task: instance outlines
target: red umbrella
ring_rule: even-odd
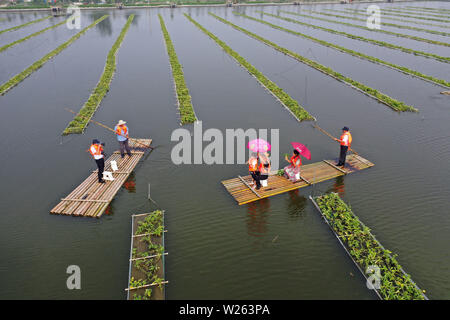
[[[270,151],[271,147],[271,145],[266,141],[262,139],[254,139],[248,143],[248,147],[251,151],[256,152],[266,152]]]
[[[304,157],[309,160],[311,159],[311,154],[307,147],[304,145],[300,143],[296,142],[291,142],[291,144],[295,150],[296,150]]]

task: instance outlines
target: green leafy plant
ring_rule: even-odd
[[[378,291],[382,298],[386,300],[425,300],[424,294],[404,271],[396,259],[395,255],[391,255],[391,251],[384,249],[371,233],[369,228],[363,225],[350,209],[335,192],[315,197],[314,199],[324,217],[343,243],[352,257],[362,270],[366,270],[368,266],[375,265],[380,268],[381,277],[380,282],[381,287]]]
[[[184,75],[181,64],[179,62],[173,45],[169,34],[164,23],[162,16],[158,14],[159,19],[168,54],[175,86],[178,106],[180,111],[181,119],[182,124],[195,122],[197,119],[195,115],[191,100],[190,94],[185,82]]]
[[[90,25],[83,29],[75,35],[52,51],[37,61],[27,68],[4,83],[0,87],[0,94],[2,95],[18,84],[26,78],[31,74],[40,68],[49,60],[58,54],[66,48],[80,37],[91,28],[108,17],[108,15],[105,15],[95,21]]]
[[[8,29],[0,30],[0,34],[11,31],[14,31],[21,28],[25,27],[29,25],[43,21],[52,17],[53,16],[47,16],[42,18],[34,20],[33,20],[24,24],[9,28]]]
[[[366,42],[380,46],[385,47],[392,49],[399,50],[406,53],[422,56],[440,61],[446,63],[450,63],[450,57],[445,57],[434,54],[412,49],[386,42],[367,38],[360,36],[348,33],[307,23],[297,20],[289,18],[279,16],[259,11],[256,11],[264,14],[268,16],[274,17],[282,20],[306,26],[331,33],[341,35],[353,39]],[[288,14],[294,14],[293,12]]]
[[[405,14],[395,13],[388,13],[384,12],[387,11],[383,9],[382,12],[384,17],[385,15],[389,16],[392,16],[405,17],[417,19],[421,20],[438,21],[436,22],[450,23],[450,20],[444,19],[440,19],[428,17],[420,16],[414,16]],[[347,9],[343,9],[349,12],[365,12],[365,10],[359,10]]]
[[[236,25],[211,13],[208,13],[220,21],[231,26],[236,29],[246,34],[287,55],[319,71],[332,77],[373,98],[397,111],[408,111],[417,112],[417,109],[402,102],[392,98],[376,90],[341,74],[328,67],[322,65],[316,62],[291,51],[247,30]]]
[[[414,76],[433,83],[437,84],[446,88],[450,88],[450,82],[427,75],[421,73],[417,71],[409,69],[405,67],[390,63],[372,56],[367,55],[329,42],[324,41],[302,33],[289,29],[270,23],[266,21],[242,14],[234,12],[235,14],[267,25],[275,29],[282,30],[282,31],[302,37],[320,44],[354,56],[379,64],[383,65],[401,72],[407,74]]]
[[[243,67],[252,75],[274,96],[300,121],[308,120],[312,120],[315,118],[309,114],[304,108],[299,105],[297,101],[290,97],[286,92],[271,81],[252,65],[248,62],[236,52],[229,47],[226,43],[221,40],[198,23],[188,15],[184,14],[186,18],[190,21],[217,43],[224,51],[232,57]]]
[[[105,96],[109,90],[109,87],[116,69],[116,55],[119,48],[134,18],[134,14],[131,14],[128,18],[121,32],[109,52],[107,58],[104,70],[96,87],[80,111],[68,125],[62,134],[65,135],[77,133],[82,133]]]
[[[450,18],[448,15],[439,14],[428,12],[419,12],[419,13],[413,10],[409,9],[396,9],[392,8],[392,9],[383,8],[382,11],[383,12],[403,13],[410,14],[419,14],[422,16],[429,17],[446,18]]]
[[[1,47],[0,48],[0,52],[1,52],[15,45],[25,41],[29,39],[45,32],[49,30],[57,27],[66,23],[69,19],[67,19],[57,24],[43,29],[18,40],[12,42]]]
[[[284,169],[279,169],[277,172],[277,176],[283,176],[285,172]]]

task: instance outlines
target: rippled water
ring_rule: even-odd
[[[3,151],[0,192],[0,277],[2,298],[82,298],[125,299],[132,215],[160,208],[166,209],[167,247],[166,271],[167,299],[376,299],[375,295],[367,290],[363,279],[309,201],[308,195],[337,190],[385,247],[399,254],[398,260],[431,299],[448,299],[450,286],[448,243],[450,239],[449,196],[450,122],[450,99],[439,94],[442,88],[233,15],[231,8],[199,8],[83,11],[82,25],[86,26],[106,12],[111,15],[0,99],[2,136],[0,147]],[[171,132],[179,126],[170,70],[157,15],[162,14],[183,68],[196,113],[205,130],[209,128],[264,128],[280,130],[280,153],[290,152],[290,141],[306,143],[313,154],[310,163],[337,157],[339,147],[306,122],[300,124],[241,67],[183,16],[184,11],[215,34],[287,92],[317,118],[320,126],[336,135],[344,124],[352,129],[355,150],[375,164],[372,169],[239,207],[219,181],[247,173],[244,165],[174,165],[171,161]],[[90,125],[84,135],[61,138],[60,134],[72,117],[63,107],[79,109],[95,86],[103,69],[107,53],[131,12],[137,15],[117,54],[117,69],[110,90],[93,118],[112,127],[118,119],[126,120],[134,137],[151,137],[157,147],[134,171],[135,192],[119,191],[108,213],[98,220],[49,215],[49,210],[85,178],[96,165],[85,151],[93,137],[105,141],[108,154],[117,148],[114,137],[100,127]],[[341,83],[282,54],[212,18],[209,10],[245,28],[418,108],[420,113],[398,113]],[[72,36],[76,31],[61,26],[1,53],[1,83],[16,74]],[[270,22],[338,43],[357,51],[370,51],[380,58],[448,79],[449,65],[298,26],[273,18],[267,18]],[[72,264],[80,265],[82,272],[82,291],[66,290],[66,267]],[[48,26],[48,21],[0,36],[2,45]],[[0,23],[2,29],[36,19],[33,13],[1,15],[12,19]],[[254,10],[277,11],[279,7],[246,7],[244,13],[258,17]],[[149,182],[152,198],[156,204],[146,200]],[[366,36],[365,31],[351,28],[352,33]],[[283,10],[296,11],[296,6],[282,6]],[[418,43],[416,47],[425,51],[429,48]],[[315,10],[332,7],[316,5]]]

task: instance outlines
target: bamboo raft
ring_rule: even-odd
[[[240,177],[222,181],[226,189],[235,199],[239,205],[248,203],[290,191],[305,187],[340,176],[372,167],[374,164],[359,155],[351,154],[347,156],[345,168],[337,167],[335,161],[331,160],[324,160],[320,162],[305,165],[301,167],[301,179],[294,183],[284,177],[271,174],[268,179],[268,186],[257,190],[252,189],[250,185],[253,181],[251,176]]]
[[[100,217],[104,212],[114,197],[140,160],[145,153],[146,149],[141,144],[150,146],[152,139],[136,139],[136,142],[130,139],[129,144],[132,155],[130,158],[127,154],[122,160],[119,151],[115,151],[105,162],[105,171],[111,171],[115,180],[111,181],[105,180],[105,184],[98,183],[97,170],[93,171],[85,180],[66,197],[49,212],[52,214],[57,214],[77,216]],[[111,161],[116,161],[119,170],[114,172],[111,168]]]

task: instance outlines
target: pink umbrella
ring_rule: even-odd
[[[296,150],[304,157],[309,160],[311,159],[311,154],[307,147],[304,145],[300,143],[296,142],[291,142],[291,144],[295,150]]]
[[[266,152],[270,151],[271,147],[271,145],[266,141],[262,139],[253,139],[255,140],[251,140],[248,144],[248,147],[251,151],[256,152]]]

